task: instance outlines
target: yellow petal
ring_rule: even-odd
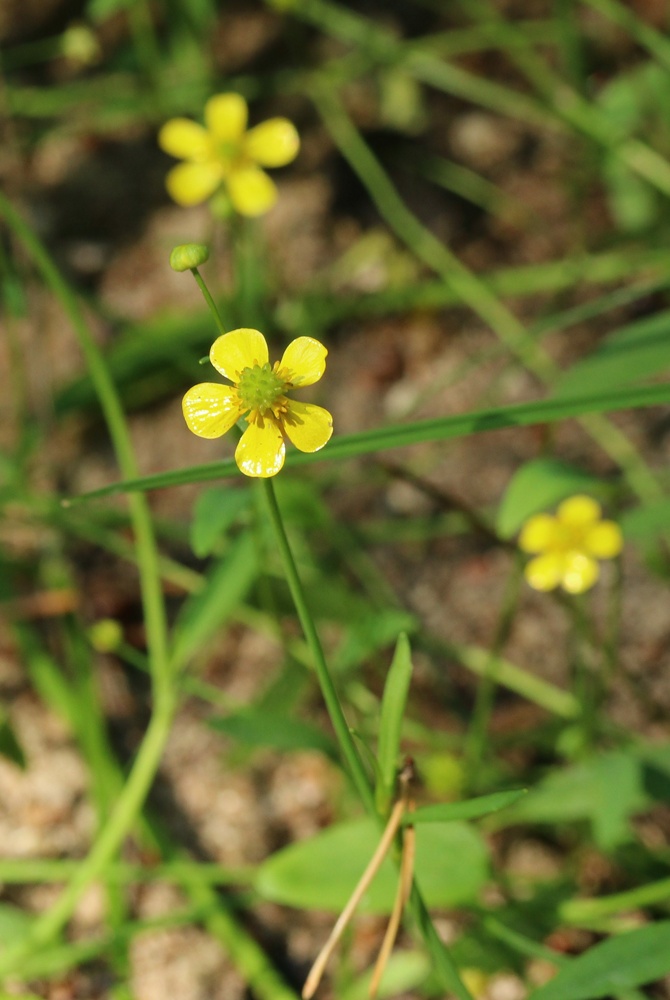
[[[250,130],[245,137],[244,144],[245,151],[252,160],[265,167],[280,167],[292,161],[298,153],[300,142],[297,131],[293,125],[288,119],[277,117],[266,121]]]
[[[590,555],[600,559],[614,558],[620,553],[623,547],[623,538],[621,528],[615,522],[608,520],[603,520],[587,530],[584,539],[584,549]]]
[[[285,350],[279,365],[279,370],[288,372],[286,376],[293,386],[305,386],[313,384],[321,378],[325,370],[328,351],[319,341],[309,337],[299,337],[292,341]]]
[[[196,205],[208,199],[216,190],[222,180],[222,170],[220,165],[214,162],[206,163],[199,163],[190,162],[180,164],[172,169],[166,177],[166,186],[169,194],[177,204],[184,206]]]
[[[524,525],[519,536],[518,544],[522,551],[530,553],[539,553],[552,547],[556,543],[560,528],[555,518],[547,514],[539,514],[531,517]]]
[[[201,383],[189,389],[183,398],[182,407],[185,420],[189,429],[198,436],[206,438],[216,438],[227,432],[238,420],[241,408],[239,398],[235,389],[218,383]]]
[[[560,522],[571,527],[583,527],[593,524],[601,517],[601,506],[592,498],[585,495],[576,495],[560,503],[557,512],[557,517]]]
[[[524,574],[528,583],[535,589],[541,591],[548,591],[554,589],[564,578],[565,558],[563,554],[551,552],[539,556],[529,561],[524,570]]]
[[[596,561],[581,551],[571,551],[564,556],[565,562],[562,583],[563,589],[573,594],[582,593],[591,588],[599,576],[599,567]]]
[[[210,136],[202,126],[186,118],[178,118],[170,120],[163,125],[158,134],[158,143],[161,149],[176,158],[200,162],[213,156],[214,152]]]
[[[245,99],[237,93],[225,93],[213,97],[206,102],[204,113],[205,121],[208,128],[218,141],[225,142],[236,142],[240,140],[246,128],[248,111]]]
[[[232,202],[236,210],[242,215],[252,217],[263,214],[273,207],[277,198],[277,190],[273,181],[260,168],[249,166],[232,170],[227,180],[228,190]]]
[[[213,366],[225,377],[231,381],[237,383],[243,369],[257,365],[261,366],[267,363],[269,359],[268,347],[265,338],[262,333],[254,329],[241,328],[222,335],[213,344],[210,351],[210,360]]]
[[[288,411],[283,420],[283,428],[286,435],[301,452],[313,453],[323,448],[330,438],[333,430],[333,423],[331,414],[325,409],[317,405],[291,400],[288,405]]]
[[[238,466],[245,475],[252,477],[268,478],[277,474],[283,466],[285,457],[285,446],[281,430],[274,420],[270,418],[257,416],[255,421],[249,424],[237,446],[235,454],[235,459]]]

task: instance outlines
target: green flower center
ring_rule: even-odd
[[[275,371],[268,362],[263,365],[256,365],[244,368],[241,372],[237,388],[240,399],[245,409],[256,410],[262,415],[279,401],[289,386],[285,380]]]
[[[553,547],[556,551],[565,552],[576,550],[583,550],[585,547],[586,535],[586,529],[582,526],[559,524]]]
[[[239,143],[224,140],[216,141],[216,149],[219,156],[224,159],[231,160],[235,158],[239,152]]]

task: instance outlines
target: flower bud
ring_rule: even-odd
[[[112,652],[117,649],[123,640],[123,631],[121,625],[116,620],[110,619],[100,619],[89,628],[88,633],[88,637],[91,644],[96,651],[103,653],[107,653]]]
[[[170,265],[174,271],[181,272],[196,268],[207,261],[209,257],[209,250],[206,245],[193,243],[190,243],[177,246],[171,251],[170,258]]]

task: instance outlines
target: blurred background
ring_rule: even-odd
[[[122,497],[64,507],[61,500],[117,483],[120,475],[92,378],[73,331],[77,309],[102,352],[126,413],[141,477],[231,458],[233,442],[198,440],[184,426],[180,398],[193,383],[216,376],[199,364],[217,333],[195,281],[167,264],[176,243],[206,242],[212,255],[202,269],[227,325],[261,328],[277,356],[294,336],[314,336],[329,347],[327,374],[308,397],[333,411],[336,435],[505,406],[659,383],[670,365],[670,102],[670,14],[663,0],[490,0],[332,3],[328,0],[4,0],[0,8],[0,330],[0,600],[0,931],[12,939],[53,903],[71,868],[27,868],[30,861],[72,862],[85,856],[137,751],[151,711],[144,621],[126,502]],[[611,933],[667,916],[667,892],[597,919],[564,908],[577,897],[622,892],[667,879],[670,848],[668,465],[670,443],[667,405],[420,443],[343,462],[320,459],[276,484],[343,702],[361,741],[374,743],[383,682],[399,631],[409,633],[415,666],[403,740],[416,758],[425,803],[522,786],[539,789],[462,847],[471,882],[438,900],[437,925],[478,999],[520,1000],[548,977],[544,944],[569,957]],[[285,586],[246,481],[188,482],[148,493],[160,544],[163,588],[171,623],[198,622],[185,641],[191,663],[157,780],[122,857],[140,868],[178,857],[226,867],[235,886],[206,903],[176,879],[118,874],[87,892],[48,962],[36,955],[7,982],[12,995],[204,999],[295,995],[253,991],[243,965],[196,907],[229,906],[290,990],[297,990],[334,917],[286,887],[256,885],[248,872],[275,852],[359,810],[339,765]],[[280,194],[276,206],[259,220],[214,217],[208,205],[175,206],[164,187],[173,160],[156,144],[160,125],[177,115],[199,120],[209,96],[238,92],[249,102],[250,124],[285,115],[301,133],[299,157],[273,173]],[[627,548],[584,601],[533,591],[524,580],[515,538],[527,515],[585,491],[623,526]],[[322,995],[354,999],[383,934],[385,919],[368,914],[351,931],[339,971]],[[406,935],[407,954],[385,996],[441,997],[422,954]],[[500,922],[539,947],[525,950],[500,929]],[[667,976],[645,994],[668,997]]]

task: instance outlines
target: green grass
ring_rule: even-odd
[[[668,401],[670,120],[663,100],[670,64],[667,24],[646,22],[618,0],[550,1],[536,20],[505,20],[490,2],[401,4],[386,17],[325,0],[273,0],[246,12],[259,19],[259,50],[232,54],[220,49],[239,15],[210,0],[151,4],[92,0],[84,13],[92,43],[117,25],[117,39],[68,60],[71,32],[11,38],[3,54],[7,184],[0,198],[0,283],[8,385],[0,473],[0,594],[10,625],[8,653],[20,678],[0,714],[0,762],[19,784],[30,779],[34,751],[21,732],[21,691],[55,715],[85,768],[90,837],[73,856],[0,856],[0,989],[27,997],[47,995],[66,975],[104,968],[109,996],[132,995],[134,943],[163,928],[198,927],[218,942],[254,998],[297,998],[305,971],[292,953],[292,910],[282,910],[280,951],[267,945],[267,900],[297,909],[315,955],[322,935],[311,908],[338,909],[343,869],[364,869],[371,851],[352,847],[351,829],[380,837],[397,795],[397,771],[410,753],[420,776],[419,855],[401,942],[381,984],[381,995],[477,997],[474,978],[511,972],[540,1000],[580,1000],[609,995],[636,1000],[669,971],[667,849],[661,823],[646,837],[644,823],[670,799],[668,710],[630,659],[665,640],[654,615],[629,638],[625,626],[646,600],[667,603],[668,484],[663,444]],[[138,319],[106,297],[104,281],[78,274],[70,242],[100,241],[107,265],[144,247],[148,271],[127,277],[129,291],[164,256],[165,280],[193,281],[173,274],[151,221],[169,208],[156,189],[169,165],[154,146],[157,127],[175,114],[199,118],[206,98],[229,89],[246,95],[255,122],[278,114],[294,118],[303,136],[303,155],[279,176],[279,194],[314,175],[334,199],[324,210],[323,259],[289,287],[282,284],[280,260],[295,250],[260,222],[214,212],[196,233],[185,210],[175,242],[206,239],[212,258],[195,276],[205,299],[187,311],[174,295]],[[360,420],[314,455],[289,450],[285,471],[259,486],[240,475],[227,443],[199,464],[157,463],[141,429],[174,413],[173,439],[186,435],[177,400],[193,383],[218,377],[198,364],[219,332],[256,325],[274,342],[313,335],[329,346],[329,367],[315,397]],[[156,791],[171,738],[189,711],[221,736],[220,775],[249,783],[295,755],[316,754],[328,777],[328,831],[281,847],[270,829],[260,839],[277,848],[242,864],[220,864],[179,834]],[[626,552],[586,596],[529,591],[515,537],[525,520],[581,490],[596,496],[625,530]],[[253,637],[273,663],[249,702],[221,684],[220,649],[239,651],[240,637]],[[328,971],[338,996],[361,996],[366,974],[347,935]],[[510,144],[502,154],[468,159],[453,130],[463,120]],[[138,885],[179,886],[181,906],[150,920],[138,913]],[[527,838],[543,840],[551,856],[550,870],[518,874],[505,851]],[[76,345],[81,363],[60,378],[40,325],[57,312],[60,342]],[[82,937],[72,917],[94,883],[104,887],[102,915],[91,937]],[[125,216],[124,190],[107,192],[117,156],[134,165],[121,176],[141,217],[119,233],[108,214]],[[124,724],[114,717],[101,680],[110,666],[123,680],[132,707]],[[94,629],[102,565],[116,629],[104,649]],[[392,894],[404,838],[397,835],[372,898]],[[432,328],[435,366],[411,354],[415,330]],[[456,908],[458,934],[446,948],[433,917]],[[585,898],[582,859],[595,856],[606,875]],[[94,454],[115,471],[104,483],[77,476]],[[22,887],[56,884],[59,892],[33,911]],[[553,948],[567,926],[582,929],[578,956]],[[558,974],[545,986],[534,986],[532,960],[554,963]],[[381,341],[387,337],[391,375],[369,364]],[[188,517],[170,492],[178,486],[197,496]],[[92,233],[72,189],[79,183],[85,211],[102,206]],[[609,710],[624,700],[635,707],[633,722]],[[411,391],[396,403],[388,385],[405,381]],[[50,149],[65,159],[49,181]],[[89,187],[92,150],[101,176]],[[357,404],[363,386],[374,414]]]

